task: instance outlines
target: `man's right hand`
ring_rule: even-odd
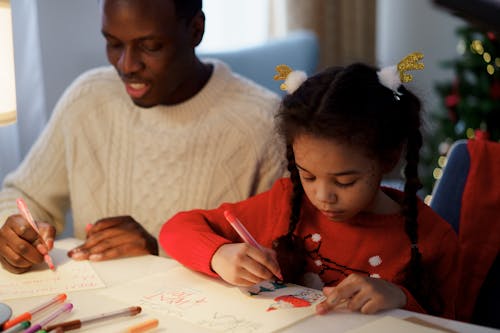
[[[37,222],[43,240],[40,236],[21,215],[12,215],[7,218],[4,224],[0,229],[0,261],[4,269],[17,274],[26,272],[35,264],[43,262],[43,255],[48,253],[53,247],[53,242],[55,234],[55,228],[47,223],[41,222]]]

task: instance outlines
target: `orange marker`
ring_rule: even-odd
[[[18,316],[4,323],[3,328],[5,330],[15,325],[24,321],[28,321],[32,319],[32,316],[39,312],[40,312],[54,304],[59,303],[61,303],[65,301],[67,297],[67,295],[63,293],[56,296],[50,300],[38,306],[33,309]]]
[[[126,329],[126,333],[139,333],[144,332],[148,330],[156,328],[159,324],[159,323],[158,319],[150,319],[140,323],[132,326]]]
[[[29,223],[32,227],[38,234],[42,238],[38,227],[31,214],[25,202],[22,198],[18,198],[16,201],[19,210],[22,215]],[[55,267],[53,263],[52,259],[48,254],[44,254],[44,260],[47,264],[51,270],[55,270]]]

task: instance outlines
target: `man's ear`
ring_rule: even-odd
[[[203,38],[205,27],[205,17],[204,13],[200,9],[191,20],[190,25],[190,29],[192,37],[192,46],[193,48],[199,45],[201,42]]]

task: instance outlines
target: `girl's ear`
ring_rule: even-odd
[[[201,43],[204,34],[205,24],[205,17],[204,13],[200,9],[191,20],[190,24],[190,28],[192,36],[192,46],[193,48],[197,46]]]

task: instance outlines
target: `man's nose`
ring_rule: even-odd
[[[137,51],[132,47],[126,45],[121,53],[118,62],[118,66],[120,70],[123,74],[129,74],[134,73],[140,70],[143,66],[142,60],[140,58]]]

